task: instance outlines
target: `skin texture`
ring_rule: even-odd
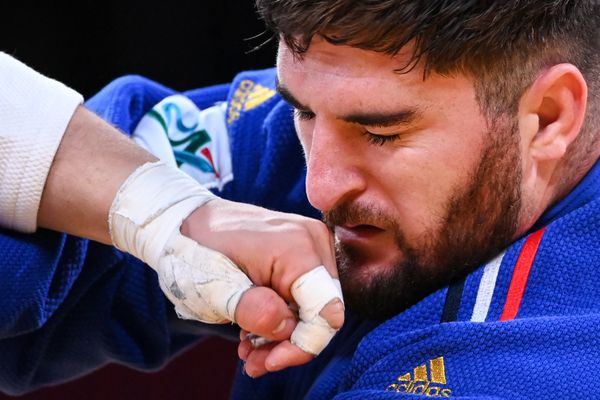
[[[279,91],[296,108],[295,124],[307,158],[307,193],[311,204],[322,211],[336,238],[341,281],[349,308],[372,318],[387,318],[404,309],[435,289],[480,264],[527,231],[546,208],[560,197],[556,187],[565,172],[558,169],[568,147],[580,131],[585,111],[587,89],[581,74],[573,65],[561,64],[545,70],[523,96],[517,114],[488,121],[483,115],[476,99],[472,79],[463,75],[443,76],[434,73],[424,80],[421,66],[403,75],[393,71],[406,64],[408,48],[393,57],[346,46],[336,46],[315,37],[306,53],[299,58],[281,43],[278,58]],[[571,177],[572,185],[581,177]]]
[[[328,217],[340,249],[343,285],[347,295],[354,296],[352,287],[374,287],[377,281],[396,290],[423,285],[414,295],[418,297],[454,274],[464,273],[465,266],[438,265],[441,255],[436,243],[445,242],[445,249],[474,248],[492,238],[499,240],[476,256],[467,256],[467,269],[508,239],[524,234],[547,207],[577,183],[598,157],[598,148],[578,162],[579,172],[566,174],[562,167],[567,150],[581,130],[586,107],[587,85],[576,67],[565,63],[549,67],[541,73],[521,98],[517,115],[504,117],[492,124],[483,118],[475,98],[472,81],[468,77],[431,75],[425,81],[420,67],[400,76],[392,71],[402,64],[403,51],[394,57],[344,46],[335,46],[316,39],[302,59],[294,56],[281,44],[277,67],[281,90],[296,108],[296,127],[308,161],[307,192],[310,202]],[[286,224],[272,224],[274,215],[265,210],[215,200],[191,214],[182,227],[182,233],[233,258],[252,277],[281,292],[261,287],[246,292],[235,315],[243,329],[238,353],[246,362],[246,370],[251,377],[306,362],[313,358],[287,342],[296,320],[286,305],[288,282],[315,266],[304,263],[306,253],[336,276],[331,238],[324,227],[301,218],[293,218]],[[58,151],[42,199],[38,225],[108,242],[106,216],[116,190],[134,168],[153,158],[116,135],[121,135],[83,109],[77,111]],[[343,323],[342,305],[336,302],[321,313],[335,328]],[[274,339],[274,343],[254,349],[247,339],[247,330]],[[503,235],[482,237],[470,242],[475,226],[498,229]],[[402,271],[397,281],[390,280],[392,271],[413,268],[412,280]],[[248,232],[234,221],[252,218]],[[281,240],[289,232],[291,239],[300,239],[306,251],[299,251],[295,240]],[[80,150],[103,146],[103,153],[85,153]],[[255,254],[267,242],[271,251]],[[492,205],[506,193],[500,208]],[[463,261],[458,252],[448,259]],[[241,233],[249,241],[241,247]],[[459,225],[466,217],[470,225]],[[450,225],[454,236],[446,235]],[[505,208],[516,204],[511,213]]]
[[[307,161],[307,194],[312,205],[321,210],[335,236],[342,288],[349,308],[371,318],[388,318],[454,277],[464,274],[527,231],[545,210],[575,185],[598,157],[600,150],[596,149],[578,164],[583,166],[577,174],[562,169],[569,148],[581,130],[586,109],[587,85],[580,72],[571,64],[555,65],[543,71],[522,96],[516,115],[502,115],[492,122],[485,119],[477,103],[472,79],[464,75],[444,76],[433,73],[424,81],[422,66],[418,65],[410,72],[399,75],[393,71],[406,64],[407,48],[394,57],[347,46],[335,46],[316,37],[300,58],[280,42],[277,65],[280,94],[295,108],[295,124]],[[253,348],[242,331],[239,356],[247,361],[246,370],[253,377],[281,368],[281,364],[273,365],[269,347]]]
[[[77,235],[107,244],[111,244],[108,228],[108,212],[115,195],[121,184],[137,167],[147,162],[158,160],[154,156],[134,144],[122,134],[88,110],[80,106],[76,110],[64,134],[54,159],[45,184],[38,213],[38,226]]]
[[[452,266],[472,263],[473,252],[497,237],[504,245],[514,235],[519,209],[519,177],[514,166],[519,163],[518,141],[507,128],[491,130],[480,111],[471,81],[462,75],[450,78],[434,75],[424,81],[418,69],[403,75],[392,72],[403,62],[403,54],[393,58],[344,46],[333,46],[325,42],[315,42],[301,62],[283,49],[278,57],[280,90],[296,103],[296,127],[306,155],[308,168],[307,191],[311,203],[323,212],[337,239],[343,286],[351,309],[360,311],[367,317],[386,318],[403,309],[453,276]],[[485,207],[497,203],[501,196],[500,207]],[[505,218],[506,207],[514,210]],[[502,224],[499,234],[492,228]],[[488,254],[478,254],[474,259],[480,259]],[[393,116],[405,116],[397,121]],[[364,93],[378,93],[370,97]]]
[[[314,357],[293,345],[288,340],[296,324],[296,317],[288,307],[288,302],[292,301],[289,289],[295,279],[319,265],[324,265],[333,277],[337,277],[332,239],[325,225],[319,221],[295,215],[274,212],[258,207],[216,199],[199,208],[184,220],[181,230],[183,234],[228,256],[238,264],[257,286],[245,292],[236,308],[236,319],[241,328],[275,341],[260,351],[265,357],[257,361],[257,370],[265,371],[265,358],[274,350],[268,366],[274,369],[307,362]],[[114,128],[83,107],[79,107],[75,112],[64,135],[48,175],[42,196],[38,217],[38,226],[87,238],[111,245],[107,222],[109,209],[117,191],[125,179],[139,166],[156,158],[132,142]],[[340,328],[344,318],[344,308],[341,302],[334,300],[320,312],[334,328]],[[251,372],[254,364],[251,359],[249,366]]]

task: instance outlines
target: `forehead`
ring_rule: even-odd
[[[383,54],[347,46],[333,45],[321,39],[314,38],[307,52],[300,57],[296,56],[284,43],[280,41],[277,60],[278,74],[280,81],[285,81],[288,77],[293,78],[297,76],[304,77],[334,79],[338,80],[351,79],[358,85],[360,81],[367,83],[374,83],[384,80],[395,79],[400,75],[394,71],[403,67],[408,59],[406,52],[401,53],[393,57]]]
[[[439,107],[440,103],[451,102],[458,93],[469,98],[474,98],[472,82],[463,76],[446,77],[436,74],[430,74],[424,81],[422,65],[417,65],[409,72],[397,73],[409,62],[412,49],[408,47],[395,56],[360,49],[348,46],[333,45],[321,39],[314,39],[307,51],[300,57],[293,54],[285,44],[280,42],[277,60],[277,72],[279,81],[298,101],[314,111],[328,110],[335,114],[342,112],[352,112],[367,109],[385,111],[396,111],[397,107],[417,105],[421,109],[432,106]]]

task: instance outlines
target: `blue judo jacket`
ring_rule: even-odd
[[[328,348],[311,363],[253,380],[239,374],[232,397],[250,399],[303,398],[323,399],[406,398],[450,397],[459,398],[598,398],[592,383],[600,377],[596,367],[600,360],[600,289],[596,282],[600,265],[600,168],[597,164],[566,198],[546,212],[530,232],[469,275],[432,294],[414,306],[380,325],[351,316]],[[77,238],[43,230],[31,236],[2,230],[0,237],[3,295],[0,299],[0,390],[17,393],[80,375],[111,361],[146,369],[158,368],[174,354],[210,331],[204,324],[178,320],[157,285],[155,273],[139,261],[112,248]],[[242,73],[230,84],[181,93],[202,110],[226,101],[225,118],[233,179],[215,190],[222,197],[279,210],[317,216],[305,198],[303,155],[293,129],[292,109],[275,94],[273,70]],[[164,111],[175,91],[136,76],[117,79],[86,104],[126,133],[133,133],[144,116]],[[176,157],[179,166],[192,163],[203,169],[214,160],[202,145]]]
[[[208,333],[236,335],[228,326],[211,326],[178,319],[158,286],[155,272],[138,260],[111,247],[72,236],[44,230],[28,235],[0,229],[1,276],[0,289],[0,391],[16,394],[83,375],[109,362],[114,362],[141,369],[157,369],[176,353]],[[250,79],[242,75],[232,84],[220,85],[182,93],[202,109],[230,99],[231,111],[229,141],[234,179],[216,192],[222,197],[281,210],[316,216],[316,212],[308,205],[304,193],[304,164],[302,152],[294,133],[290,107],[281,101],[274,91],[273,74],[269,71],[254,73]],[[132,133],[142,118],[161,100],[180,93],[138,76],[127,76],[116,80],[87,102],[86,106],[127,134]],[[257,118],[247,118],[248,103],[252,105],[252,112]],[[262,98],[247,99],[258,90],[263,92]]]

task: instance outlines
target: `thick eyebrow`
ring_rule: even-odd
[[[341,119],[347,122],[359,124],[365,126],[377,127],[382,128],[391,127],[399,125],[407,125],[413,122],[418,118],[419,114],[417,110],[401,110],[401,111],[389,113],[374,113],[354,114],[341,117]]]
[[[297,109],[305,111],[309,111],[308,107],[301,104],[291,93],[287,88],[280,83],[279,79],[276,79],[276,89],[277,91],[285,101]]]
[[[346,122],[358,124],[365,126],[378,127],[382,128],[400,125],[407,125],[415,121],[420,116],[420,112],[416,109],[409,109],[388,113],[379,112],[369,113],[359,113],[338,117],[342,120]],[[276,89],[283,99],[295,108],[302,111],[311,111],[310,109],[297,100],[285,86],[280,83],[277,78],[276,85]]]

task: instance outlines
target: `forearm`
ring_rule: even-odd
[[[24,232],[33,232],[39,227],[62,231],[110,244],[107,219],[111,203],[120,185],[137,166],[155,158],[134,144],[115,129],[79,105],[82,100],[81,95],[52,79],[45,77],[6,54],[0,52],[0,226]]]
[[[113,200],[123,181],[139,166],[156,158],[135,144],[114,128],[83,107],[78,107],[65,132],[49,172],[43,192],[38,215],[38,226],[65,232],[95,240],[104,243],[111,243],[108,228],[108,213]]]
[[[340,291],[335,282],[337,276],[330,234],[326,227],[317,221],[215,199],[225,205],[218,207],[211,223],[194,210],[215,197],[191,177],[166,165],[149,163],[155,159],[112,127],[82,107],[72,107],[60,132],[62,138],[43,175],[45,186],[29,227],[44,227],[108,243],[139,258],[157,271],[163,291],[176,304],[181,315],[209,322],[238,321],[242,328],[274,341],[266,351],[245,352],[249,365],[260,365],[251,371],[256,375],[287,366],[306,362],[322,349],[344,320]],[[297,300],[300,310],[308,310],[313,330],[327,330],[327,337],[305,351],[287,341],[296,325],[296,319],[284,300]],[[328,297],[318,296],[316,303],[302,295],[296,296],[291,288],[298,279],[299,286],[311,287],[310,282],[326,282],[325,291],[320,283],[312,292],[325,293]],[[180,234],[180,224],[191,217],[190,213],[200,217],[188,222],[218,242],[212,243],[205,237],[198,237],[189,229]],[[219,243],[245,244],[231,253],[219,247]],[[247,276],[224,256],[232,258],[245,268]],[[34,115],[39,127],[43,130],[43,115]],[[329,271],[315,278],[311,271],[323,271],[322,265]],[[256,284],[274,287],[277,291],[264,287],[254,287],[249,278]],[[265,361],[270,349],[274,349],[274,356]],[[314,278],[307,284],[302,283],[306,276]],[[228,227],[232,218],[234,222],[232,232]]]

